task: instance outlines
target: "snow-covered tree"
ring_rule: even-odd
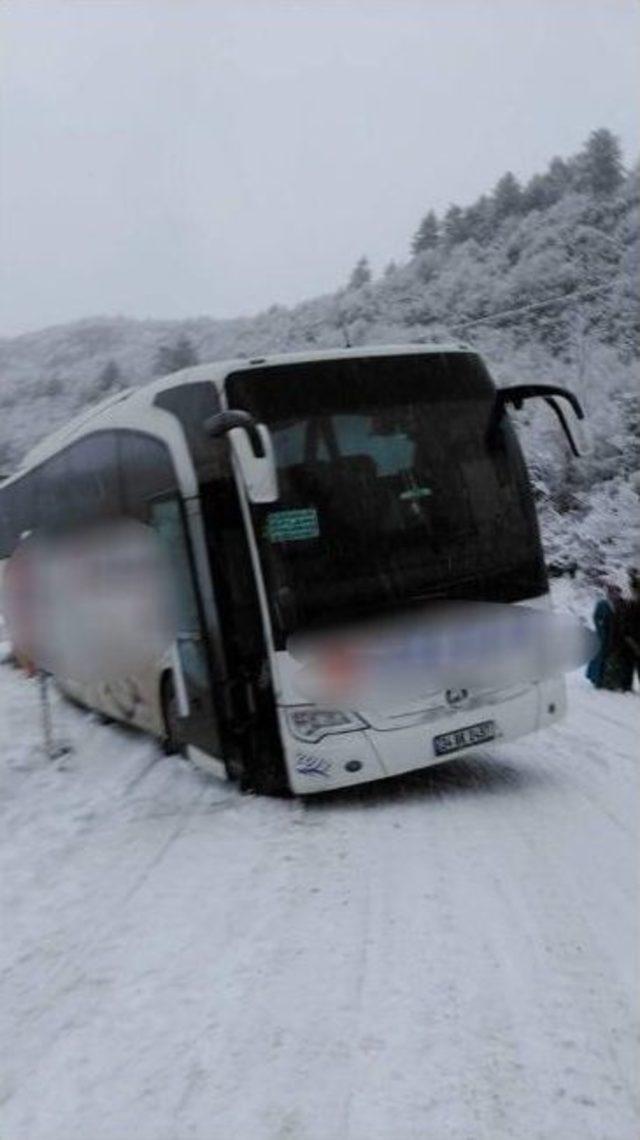
[[[574,180],[574,173],[575,159],[568,162],[557,156],[551,160],[546,174],[544,178],[548,196],[548,204],[550,205],[557,201],[572,189]]]
[[[370,282],[372,277],[371,271],[367,257],[363,255],[356,264],[350,276],[348,284],[348,289],[358,289]]]
[[[65,385],[63,380],[58,373],[54,373],[50,376],[42,383],[41,390],[42,394],[50,398],[55,398],[60,396],[64,391]]]
[[[123,383],[120,369],[116,362],[111,359],[103,366],[98,375],[96,383],[96,391],[106,394],[116,391],[124,386]]]
[[[464,220],[468,237],[474,239],[481,245],[490,241],[495,231],[496,219],[493,203],[487,195],[483,195],[464,212],[465,216]]]
[[[468,236],[468,229],[464,212],[457,204],[452,204],[448,209],[445,215],[443,224],[444,228],[445,239],[449,245],[455,245],[465,241]]]
[[[174,344],[164,344],[159,347],[156,355],[154,367],[154,374],[158,376],[169,374],[194,365],[198,363],[198,355],[192,343],[188,337],[183,335]]]
[[[603,128],[593,132],[578,158],[577,167],[577,187],[596,196],[613,194],[622,184],[624,176],[620,145],[615,135],[609,130]]]
[[[430,210],[422,221],[412,240],[411,248],[414,255],[433,249],[438,245],[440,234],[440,230],[438,220],[434,211]]]
[[[522,209],[525,213],[531,210],[539,210],[543,209],[550,204],[550,200],[547,186],[545,176],[540,174],[535,174],[523,188],[522,195]]]
[[[494,214],[497,222],[501,221],[505,218],[520,212],[522,208],[522,192],[518,180],[511,172],[507,172],[496,184],[492,197]]]
[[[9,440],[2,440],[0,443],[0,479],[7,477],[11,472],[15,459],[13,449]]]

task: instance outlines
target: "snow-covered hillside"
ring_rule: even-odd
[[[124,318],[89,320],[0,341],[0,469],[10,470],[29,445],[117,386],[142,384],[156,372],[163,351],[181,341],[202,361],[353,344],[414,343],[462,337],[480,350],[499,382],[544,381],[569,385],[585,404],[594,451],[578,463],[571,462],[547,409],[526,413],[523,440],[534,475],[550,562],[563,566],[576,562],[591,578],[604,571],[616,574],[638,556],[640,467],[638,378],[640,346],[640,312],[638,301],[640,178],[636,168],[610,194],[593,196],[566,174],[581,156],[564,165],[565,188],[547,203],[534,178],[513,213],[497,214],[489,228],[482,219],[492,205],[485,197],[465,212],[468,234],[451,239],[444,232],[434,246],[389,269],[377,280],[367,280],[291,308],[275,305],[260,315],[219,322],[206,316],[188,321],[136,321]],[[549,181],[560,160],[555,160],[541,182]],[[492,200],[497,211],[497,187]]]
[[[3,789],[0,853],[4,924],[2,944],[2,1136],[17,1140],[424,1140],[634,1140],[638,1133],[637,931],[638,695],[595,692],[579,674],[570,680],[570,711],[566,724],[508,746],[489,748],[410,778],[306,803],[244,797],[176,759],[162,757],[154,743],[56,701],[55,727],[75,745],[72,756],[53,765],[40,754],[36,686],[6,665],[0,667],[0,737]]]

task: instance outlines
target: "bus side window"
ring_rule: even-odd
[[[22,534],[28,531],[34,530],[37,526],[36,506],[37,494],[40,478],[40,472],[36,469],[20,479],[17,485],[14,505],[15,543],[19,541]]]
[[[124,513],[143,522],[149,522],[149,500],[159,495],[171,493],[177,490],[177,483],[169,451],[163,443],[146,434],[130,431],[122,431],[119,435],[119,461],[121,476]]]
[[[149,519],[166,553],[174,604],[174,614],[176,621],[176,644],[189,705],[189,715],[192,719],[186,740],[209,751],[214,755],[220,755],[221,747],[217,718],[213,697],[207,645],[202,624],[189,550],[185,518],[178,496],[174,495],[151,502]]]
[[[5,488],[0,490],[0,559],[8,558],[14,549],[17,539],[17,511],[15,510],[16,494],[19,483],[14,483]]]
[[[37,522],[35,511],[34,492],[39,476],[37,471],[32,471],[21,478],[7,488],[2,494],[0,513],[3,517],[2,526],[4,537],[3,541],[9,545],[6,552],[0,549],[0,557],[9,555],[19,542],[22,535],[36,528]]]
[[[65,512],[69,523],[74,524],[117,516],[121,512],[116,436],[114,432],[99,432],[80,439],[62,454],[66,459],[66,470],[65,474],[67,489]]]
[[[182,426],[189,448],[192,460],[200,482],[223,476],[225,470],[226,450],[218,446],[221,441],[213,441],[204,427],[205,420],[220,410],[220,398],[214,384],[210,381],[199,381],[164,390],[155,395],[154,405],[175,415]]]
[[[67,478],[68,466],[66,453],[63,452],[46,461],[38,470],[38,479],[34,492],[34,505],[38,528],[46,531],[56,529],[64,525],[68,517],[68,485]]]

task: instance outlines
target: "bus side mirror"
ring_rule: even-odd
[[[249,499],[253,503],[271,503],[277,501],[279,497],[276,467],[271,436],[267,426],[258,422],[247,411],[230,409],[216,414],[205,421],[204,426],[208,434],[214,439],[228,434],[234,456],[242,475]]]
[[[518,410],[522,407],[524,401],[533,398],[542,398],[551,407],[559,422],[573,455],[578,458],[581,454],[577,447],[563,410],[558,403],[556,397],[568,402],[579,421],[584,420],[584,412],[578,399],[570,390],[556,385],[536,384],[523,384],[497,389],[488,429],[488,441],[490,446],[495,446],[497,442],[498,430],[506,408],[509,403]]]

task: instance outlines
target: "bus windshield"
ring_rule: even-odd
[[[496,445],[490,446],[486,435],[495,389],[479,357],[464,351],[290,364],[233,374],[227,381],[230,406],[245,408],[272,430],[281,496],[277,503],[251,507],[277,642],[296,630],[322,627],[437,597],[508,601],[539,595],[547,589],[535,513],[524,462],[511,427],[506,421]]]

